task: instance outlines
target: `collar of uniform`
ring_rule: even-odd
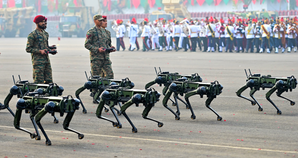
[[[101,28],[98,29],[102,32],[105,32],[106,30],[106,29],[101,27]]]
[[[98,30],[99,31],[101,31],[101,26],[100,28],[95,25],[94,28]]]
[[[43,30],[41,30],[35,29],[35,33],[37,33],[37,36],[42,37],[43,37],[45,31]]]
[[[40,30],[36,29],[34,30],[39,33],[44,33],[44,30]]]

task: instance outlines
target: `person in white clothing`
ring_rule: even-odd
[[[192,52],[196,52],[196,47],[197,41],[199,30],[197,26],[195,25],[193,20],[191,20],[190,23],[189,30],[189,34],[190,36],[192,49],[191,50]]]
[[[233,46],[233,40],[235,40],[234,37],[234,32],[235,34],[233,24],[231,20],[229,18],[229,25],[226,27],[225,32],[225,36],[227,41],[226,42],[226,53],[229,49],[229,52],[232,52]]]
[[[136,42],[138,34],[139,29],[138,26],[137,24],[136,26],[136,19],[134,18],[133,17],[131,22],[129,34],[130,42],[130,50],[132,51],[136,49]]]
[[[119,51],[121,45],[120,36],[121,38],[123,31],[122,33],[122,28],[120,26],[120,20],[118,20],[120,19],[116,20],[114,26],[113,24],[112,29],[115,31],[116,35],[116,50]],[[123,46],[122,47],[123,49]]]
[[[261,31],[260,31],[262,35],[262,43],[260,53],[264,53],[262,52],[266,49],[264,48],[267,47],[267,53],[270,53],[270,49],[269,51],[270,45],[269,46],[270,36],[271,31],[272,33],[271,29],[271,26],[267,23],[269,23],[269,20],[267,19],[265,19],[264,23],[261,27]]]
[[[278,18],[277,17],[276,23],[273,29],[274,39],[275,49],[275,53],[278,53],[278,49],[280,45],[281,46],[282,44],[281,39],[282,41],[283,35],[284,30],[280,23],[280,19]],[[282,45],[282,53],[284,53],[285,49]]]
[[[159,48],[160,47],[159,44],[159,35],[158,37],[159,33],[159,30],[157,26],[157,22],[154,22],[152,28],[151,27],[152,41],[152,50],[155,50],[155,48]]]
[[[120,24],[119,28],[120,26],[120,31],[122,31],[122,34],[121,32],[119,37],[120,41],[120,44],[123,49],[124,52],[125,48],[125,44],[123,38],[125,35],[126,29],[124,23],[123,25],[123,20],[120,20]]]
[[[247,54],[250,47],[250,52],[252,53],[254,52],[254,48],[253,39],[254,41],[255,28],[254,30],[255,25],[256,24],[252,23],[252,21],[249,21],[249,24],[245,29],[246,45],[246,52]]]
[[[194,21],[196,26],[198,30],[198,36],[197,34],[198,39],[197,37],[197,42],[196,42],[198,45],[201,52],[202,50],[202,46],[201,42],[200,35],[199,35],[201,30],[200,21],[197,19]]]
[[[168,23],[167,40],[168,46],[170,51],[172,51],[173,45],[173,38],[172,40],[173,32],[173,24],[174,26],[173,20],[169,20]]]
[[[224,21],[221,17],[220,22],[221,23],[219,28],[218,29],[219,35],[220,33],[219,40],[219,52],[222,52],[223,50],[224,45],[225,47],[225,26]]]
[[[244,28],[242,27],[244,27],[242,23],[242,20],[240,19],[238,19],[238,26],[236,26],[236,32],[237,48],[237,53],[241,52],[240,51],[241,49],[243,53],[244,52],[243,45],[243,40],[245,32]]]
[[[294,26],[292,21],[289,21],[289,27],[287,28],[288,40],[288,52],[292,52],[291,51],[293,47],[295,52],[296,52],[295,42],[296,34],[296,30],[295,26]]]
[[[200,34],[199,32],[200,39],[203,44],[204,50],[203,48],[203,52],[206,52],[207,50],[207,46],[208,46],[206,31],[207,33],[206,28],[207,30],[206,21],[205,23],[202,19],[200,27]]]
[[[185,53],[190,47],[191,49],[189,42],[189,21],[186,19],[184,19],[184,20],[179,23],[182,23],[182,29],[181,38],[183,38],[182,43],[182,48],[184,48]]]
[[[158,24],[159,30],[159,43],[160,47],[159,51],[163,51],[162,50],[164,46],[168,52],[168,47],[166,39],[167,31],[167,29],[166,20],[162,18],[160,19],[162,22]]]
[[[179,46],[179,39],[181,35],[182,30],[179,24],[179,21],[175,21],[174,29],[173,30],[173,34],[175,45],[175,50],[178,51],[179,49],[178,44]]]
[[[214,32],[215,36],[214,41],[214,48],[215,52],[218,48],[219,51],[219,47],[220,45],[219,46],[220,33],[218,31],[220,27],[220,25],[219,21],[215,18],[214,17],[215,28]]]
[[[150,49],[149,44],[149,39],[148,41],[150,30],[150,26],[146,25],[148,24],[148,20],[149,19],[145,18],[143,23],[144,25],[143,30],[141,36],[143,40],[143,52],[151,50]]]
[[[206,51],[210,52],[210,49],[213,53],[214,52],[215,42],[215,34],[216,26],[214,24],[214,20],[211,16],[209,19],[209,23],[207,25],[207,29],[206,33],[208,37],[208,50]]]

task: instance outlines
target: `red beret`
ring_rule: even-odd
[[[36,23],[43,22],[41,21],[46,20],[45,16],[41,15],[37,15],[34,19],[33,22]]]

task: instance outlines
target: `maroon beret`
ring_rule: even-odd
[[[45,16],[41,15],[37,15],[34,19],[33,22],[36,23],[43,22],[41,21],[46,20]]]

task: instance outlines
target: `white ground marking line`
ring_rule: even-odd
[[[281,153],[285,153],[298,154],[298,151],[292,151],[280,150],[257,148],[246,147],[230,146],[225,145],[207,144],[199,143],[185,142],[179,141],[163,140],[153,139],[141,138],[117,136],[107,135],[95,134],[83,133],[86,137],[86,135],[90,136],[110,138],[116,138],[132,140],[147,141],[156,142],[167,143],[180,144],[184,144],[197,146],[214,147],[222,148],[237,149],[246,150],[257,151],[274,152]],[[46,131],[46,132],[61,133],[61,131],[47,130]],[[6,126],[0,126],[0,128],[7,128],[14,129],[14,127]],[[75,133],[71,132],[63,131],[63,133],[73,134]],[[33,130],[33,128],[30,129]],[[26,128],[29,129],[31,128]]]

